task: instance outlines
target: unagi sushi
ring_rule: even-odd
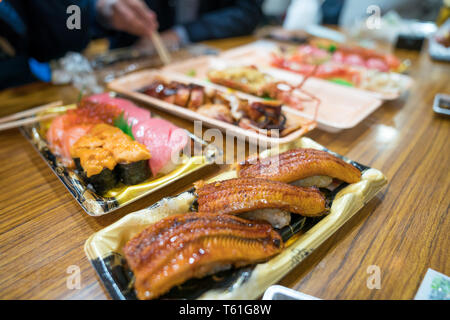
[[[334,178],[350,183],[355,183],[361,180],[361,172],[354,166],[344,161],[325,151],[305,148],[300,148],[287,151],[271,157],[260,159],[250,159],[240,164],[238,168],[238,173],[239,177],[256,178],[266,179],[290,183],[313,176],[326,176]]]
[[[279,234],[267,223],[260,221],[249,221],[235,216],[210,214],[186,213],[165,218],[148,227],[129,241],[123,249],[127,261],[136,278],[134,286],[139,299],[151,299],[156,298],[167,292],[173,287],[183,283],[190,278],[199,278],[232,267],[240,267],[265,261],[280,252],[283,247],[283,241]]]
[[[115,127],[105,124],[97,124],[88,133],[80,138],[71,148],[71,155],[83,176],[93,187],[96,192],[103,194],[113,187],[119,180],[127,185],[133,185],[142,182],[150,177],[150,170],[148,166],[148,160],[151,158],[150,153],[145,146],[133,140],[119,129]]]
[[[325,198],[317,188],[306,188],[294,186],[280,182],[261,179],[249,178],[237,178],[205,184],[201,181],[195,184],[198,197],[198,212],[203,213],[243,215],[247,218],[268,220],[275,228],[280,228],[286,225],[290,222],[290,213],[299,214],[305,216],[320,216],[326,212],[325,202]]]

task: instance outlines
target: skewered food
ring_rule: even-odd
[[[260,71],[254,66],[236,66],[234,67],[229,67],[223,70],[212,70],[208,72],[208,76],[209,80],[215,83],[263,98],[269,98],[278,100],[294,108],[301,110],[303,109],[303,98],[298,94],[300,89],[291,85],[284,81],[278,81],[268,74]]]
[[[240,127],[260,133],[270,135],[274,134],[271,130],[276,130],[280,128],[285,128],[281,133],[281,135],[285,135],[298,128],[286,125],[288,121],[286,117],[282,112],[282,107],[278,102],[268,101],[263,103],[255,102],[247,106],[247,112],[248,118],[242,118],[239,124]]]
[[[103,194],[114,186],[119,180],[128,185],[133,185],[142,182],[150,177],[150,171],[147,162],[150,158],[150,154],[144,145],[132,140],[131,137],[123,133],[120,129],[106,124],[97,124],[87,134],[83,136],[74,143],[71,149],[71,155],[82,174],[98,193]]]
[[[233,123],[233,117],[231,111],[226,105],[220,104],[204,104],[197,109],[197,112],[202,115],[206,116],[219,120],[230,123]]]
[[[269,224],[258,221],[249,221],[229,215],[187,213],[170,217],[163,219],[152,225],[130,240],[124,248],[125,257],[136,278],[135,287],[139,299],[150,299],[155,298],[167,292],[174,286],[181,284],[191,278],[199,278],[233,266],[239,267],[264,261],[279,253],[283,247],[283,242],[279,234],[271,228]]]
[[[361,172],[353,166],[327,152],[319,150],[318,149],[293,149],[271,157],[260,159],[249,159],[238,165],[238,173],[239,177],[258,178],[284,182],[288,183],[314,176],[328,176],[350,183],[355,183],[361,180]]]
[[[196,192],[198,196],[198,211],[202,213],[229,214],[238,214],[263,209],[277,209],[298,214],[305,216],[318,216],[322,214],[326,211],[324,197],[317,188],[305,188],[293,186],[285,183],[263,179],[247,178],[238,178],[207,184],[201,182],[196,183]]]
[[[168,82],[161,78],[156,78],[150,85],[142,90],[143,93],[150,96],[191,110],[199,113],[205,116],[229,123],[233,123],[243,128],[269,135],[276,135],[283,136],[301,127],[301,124],[292,122],[287,125],[286,118],[282,111],[282,102],[277,100],[270,101],[250,102],[231,93],[224,93],[218,90],[212,89],[208,89],[196,84],[186,84],[175,81]]]

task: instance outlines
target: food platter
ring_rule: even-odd
[[[412,78],[403,74],[395,72],[382,72],[361,67],[354,67],[357,71],[361,73],[364,78],[368,79],[366,82],[370,85],[367,89],[355,87],[355,89],[363,91],[367,94],[382,100],[394,100],[398,98],[412,86],[413,82]],[[220,58],[237,62],[254,64],[267,67],[271,66],[274,52],[280,52],[279,46],[276,42],[264,40],[260,40],[255,42],[225,51],[219,55]],[[316,77],[315,80],[322,82],[330,82]]]
[[[167,81],[175,81],[183,84],[200,86],[207,89],[212,89],[225,95],[233,95],[239,99],[248,101],[251,103],[267,103],[264,99],[233,91],[224,87],[213,84],[209,82],[187,76],[182,74],[164,71],[146,70],[129,75],[115,80],[109,84],[109,88],[126,96],[151,105],[162,110],[193,121],[199,120],[206,126],[214,128],[218,128],[224,132],[249,141],[253,143],[263,143],[280,144],[292,142],[316,127],[316,122],[288,109],[284,108],[281,111],[286,119],[296,128],[284,136],[270,136],[266,134],[245,129],[235,124],[223,121],[181,106],[158,99],[143,93],[142,90],[149,86],[156,79],[164,79]]]
[[[49,143],[46,138],[46,134],[52,120],[46,120],[21,127],[20,131],[36,150],[39,154],[76,200],[86,213],[92,216],[100,216],[111,212],[127,205],[168,185],[194,172],[214,163],[217,157],[221,155],[222,151],[212,144],[210,144],[185,129],[191,145],[195,145],[202,150],[201,154],[194,153],[192,148],[189,154],[185,153],[175,168],[171,171],[165,174],[159,174],[138,184],[132,185],[125,185],[120,183],[105,194],[101,195],[95,192],[87,183],[76,169],[69,168],[62,162],[60,157],[51,150]],[[50,109],[45,111],[45,115],[50,113],[63,114],[68,110],[74,109],[77,105],[69,105]]]
[[[321,218],[311,218],[299,217],[292,220],[288,226],[278,230],[285,243],[284,249],[277,255],[266,262],[220,272],[214,275],[188,281],[174,288],[160,298],[165,299],[255,299],[261,296],[267,288],[277,282],[324,242],[329,237],[340,228],[380,191],[387,182],[386,177],[378,170],[365,166],[333,153],[309,138],[302,138],[276,149],[269,149],[260,154],[261,159],[270,156],[296,148],[308,148],[325,151],[341,159],[355,167],[361,172],[361,178],[359,182],[349,184],[345,183],[335,184],[329,188],[326,197],[330,205],[329,213]],[[128,241],[147,227],[171,216],[188,212],[196,201],[196,194],[193,188],[174,197],[165,198],[148,208],[129,214],[113,224],[93,234],[85,243],[85,252],[101,281],[113,299],[136,299],[134,288],[134,277],[124,257],[123,248]],[[211,179],[210,181],[223,181],[236,177],[237,173],[235,169],[231,169]]]
[[[383,104],[381,100],[358,89],[339,85],[321,79],[309,78],[303,85],[304,90],[315,96],[321,101],[318,107],[316,119],[318,128],[330,132],[338,132],[342,130],[352,128],[357,125]],[[220,70],[238,66],[246,66],[251,65],[243,60],[239,62],[231,59],[225,59],[214,57],[202,56],[168,66],[163,69],[171,72],[175,72],[180,74],[193,76],[199,79],[208,79],[208,70]],[[280,79],[294,86],[294,87],[302,83],[303,76],[284,70],[268,67],[259,67],[258,69],[276,79]],[[283,107],[293,113],[309,119],[313,119],[315,115],[315,108],[311,107],[300,110],[295,109],[288,106]]]

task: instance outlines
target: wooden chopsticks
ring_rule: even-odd
[[[158,32],[155,31],[151,33],[151,38],[160,58],[164,64],[164,65],[168,65],[171,61],[171,59],[170,55],[161,38]]]
[[[0,118],[0,131],[25,125],[33,123],[52,118],[58,115],[58,113],[55,113],[43,115],[38,115],[39,112],[42,112],[48,109],[57,107],[62,106],[62,101],[56,101],[50,103],[27,110],[20,112],[7,116]]]

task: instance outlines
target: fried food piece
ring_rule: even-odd
[[[277,254],[283,249],[283,242],[281,236],[267,223],[259,221],[249,221],[235,216],[210,214],[187,213],[163,219],[147,228],[128,242],[124,248],[125,257],[136,278],[135,287],[139,299],[150,299],[155,298],[167,292],[174,286],[181,284],[191,278],[200,278],[232,266],[239,267],[264,261]]]
[[[230,67],[224,70],[212,70],[208,72],[208,77],[211,82],[231,88],[260,97],[279,100],[292,107],[299,109],[303,109],[302,105],[303,103],[302,99],[295,93],[295,87],[284,81],[277,81],[270,75],[259,70],[254,66],[238,66],[236,67]]]
[[[253,159],[245,161],[238,166],[238,173],[239,177],[249,177],[267,179],[289,183],[298,180],[314,176],[328,176],[350,183],[355,183],[361,180],[361,172],[355,167],[338,158],[327,152],[321,150],[301,148],[302,149],[293,149],[277,155],[262,159]]]
[[[228,87],[258,96],[263,96],[268,93],[266,87],[270,84],[275,82],[271,76],[260,71],[255,66],[238,66],[236,67],[230,67],[224,70],[212,70],[208,72],[208,77],[211,82]]]
[[[197,113],[201,114],[208,117],[223,121],[228,123],[232,123],[233,122],[233,118],[230,110],[226,105],[220,104],[205,104],[197,109]]]
[[[190,87],[191,91],[190,95],[190,99],[186,107],[190,109],[195,111],[196,110],[205,103],[205,94],[204,89],[202,86],[191,84]]]
[[[293,186],[280,182],[261,179],[249,178],[237,178],[204,185],[202,182],[196,184],[198,199],[198,212],[221,214],[237,214],[254,210],[268,208],[277,208],[306,216],[318,216],[325,212],[325,198],[317,188],[306,188]]]

